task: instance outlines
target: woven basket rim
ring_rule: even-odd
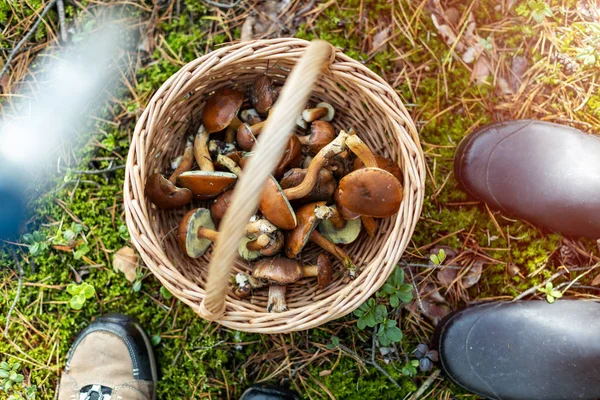
[[[378,251],[378,256],[385,248],[388,252],[382,255],[385,265],[377,275],[364,273],[336,293],[305,306],[279,314],[272,314],[250,310],[240,310],[239,299],[227,296],[227,314],[216,322],[234,329],[251,332],[278,333],[308,329],[350,313],[377,291],[391,273],[408,244],[420,215],[424,194],[425,168],[423,154],[415,126],[396,92],[378,75],[340,51],[336,50],[327,74],[343,74],[353,77],[363,85],[362,89],[369,97],[376,93],[383,111],[404,136],[396,138],[402,147],[398,154],[403,160],[405,177],[404,194],[405,198],[400,211],[393,219],[388,238]],[[309,42],[294,38],[280,38],[240,42],[225,46],[188,63],[168,79],[157,91],[151,99],[137,122],[127,160],[124,188],[124,201],[127,225],[134,245],[150,270],[168,290],[198,313],[200,303],[205,295],[203,289],[186,278],[174,268],[161,245],[161,239],[157,237],[148,218],[158,211],[150,207],[143,196],[144,168],[146,137],[152,130],[154,121],[165,116],[161,114],[182,94],[181,90],[195,73],[211,74],[229,64],[252,57],[257,58],[276,50],[280,50],[277,54],[293,56],[297,59]],[[393,235],[404,228],[402,236],[395,241]],[[327,307],[327,312],[317,311]],[[209,93],[209,88],[202,93]]]

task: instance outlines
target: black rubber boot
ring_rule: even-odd
[[[490,399],[515,400],[572,400],[577,399],[592,400],[600,398],[600,303],[588,301],[564,300],[549,304],[544,301],[496,302],[472,306],[449,315],[436,328],[432,347],[438,350],[442,369],[450,379],[467,390]]]
[[[583,236],[595,239],[600,238],[600,219],[596,217],[600,212],[600,137],[588,134],[570,127],[541,121],[515,120],[486,126],[468,135],[459,145],[454,160],[454,170],[456,179],[467,192],[495,209],[568,236]]]
[[[240,400],[301,400],[297,393],[284,388],[272,386],[260,385],[253,385],[244,392],[240,398]]]

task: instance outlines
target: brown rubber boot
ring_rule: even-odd
[[[58,400],[156,400],[155,389],[157,378],[157,369],[150,341],[140,326],[126,315],[110,314],[95,320],[79,334],[69,353],[58,391]]]

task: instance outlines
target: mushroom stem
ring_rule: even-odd
[[[330,207],[331,209],[332,215],[329,219],[329,220],[333,225],[336,229],[342,229],[344,228],[346,224],[346,220],[343,219],[336,207]]]
[[[229,127],[233,129],[236,132],[239,127],[239,126],[243,124],[243,123],[236,115],[231,121]]]
[[[266,281],[254,277],[243,273],[238,273],[235,278],[234,290],[234,294],[240,298],[244,298],[248,297],[251,293],[253,289],[259,289],[266,286]]]
[[[264,127],[265,123],[266,125],[266,120],[265,120],[250,126],[250,128],[252,132],[252,134],[256,136],[261,132]]]
[[[356,267],[348,255],[344,250],[337,246],[322,235],[314,229],[310,235],[310,241],[314,243],[337,258],[348,271],[351,278],[354,278],[356,273]]]
[[[313,277],[318,276],[318,268],[320,268],[316,265],[307,265],[303,267],[303,276],[306,277]]]
[[[262,234],[255,240],[251,241],[246,244],[247,249],[251,251],[257,251],[262,249],[269,245],[271,241],[271,239],[268,234]]]
[[[243,172],[242,169],[238,166],[236,162],[229,157],[219,154],[217,157],[217,163],[223,166],[240,178]]]
[[[201,171],[214,172],[214,166],[212,161],[210,155],[207,143],[208,143],[209,135],[203,125],[201,125],[195,138],[194,143],[194,155],[197,163]]]
[[[178,176],[182,173],[188,171],[192,168],[194,160],[194,150],[192,141],[188,141],[185,148],[184,153],[179,164],[172,174],[169,178],[169,181],[175,184]]]
[[[350,149],[363,163],[367,168],[378,168],[378,164],[374,155],[367,145],[356,135],[350,135],[346,140],[346,144]]]
[[[328,114],[328,109],[324,107],[315,107],[317,108],[307,109],[302,112],[302,116],[305,121],[308,122],[312,122],[316,120],[320,119],[324,117]]]
[[[288,310],[285,297],[286,291],[286,287],[281,285],[271,284],[269,287],[268,301],[267,310],[269,312],[274,312],[278,313],[280,312],[284,312]]]
[[[227,143],[232,143],[236,140],[235,139],[237,131],[238,130],[234,129],[231,125],[226,128],[224,141]]]
[[[232,120],[229,125],[226,129],[225,136],[225,142],[228,143],[234,143],[237,131],[237,130],[243,123],[236,115]]]
[[[361,218],[361,222],[370,238],[374,236],[376,228],[376,222],[374,218],[370,216],[364,216],[364,215],[359,218]]]
[[[312,189],[316,183],[319,175],[319,172],[329,159],[345,150],[346,147],[345,142],[348,137],[348,133],[341,131],[339,135],[330,143],[321,149],[313,159],[309,166],[305,178],[300,185],[286,189],[283,192],[289,201],[301,198],[307,195]]]
[[[251,235],[259,233],[265,233],[269,234],[274,232],[278,230],[278,228],[266,219],[257,219],[259,220],[249,222],[246,226],[246,235]]]
[[[200,227],[197,232],[197,237],[207,239],[213,242],[216,242],[218,238],[219,234],[218,232],[207,228],[201,227]]]
[[[310,141],[310,135],[296,135],[296,136],[302,145],[308,145]]]

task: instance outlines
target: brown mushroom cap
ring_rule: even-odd
[[[255,80],[250,90],[250,99],[257,112],[261,114],[267,114],[275,102],[277,97],[277,93],[274,89],[271,79],[265,74]]]
[[[296,216],[293,209],[283,192],[283,191],[273,176],[271,176],[265,184],[259,204],[259,210],[263,213],[264,217],[276,226],[282,229],[289,230],[295,228],[297,223]]]
[[[198,237],[198,230],[201,228],[206,228],[211,230],[215,230],[215,227],[208,209],[200,208],[192,210],[185,214],[179,225],[177,238],[181,248],[185,254],[192,258],[197,258],[203,255],[210,246],[212,240]]]
[[[256,138],[253,132],[251,127],[248,123],[244,123],[238,128],[236,138],[237,143],[239,148],[245,151],[250,151],[253,147],[256,141]]]
[[[335,139],[336,136],[334,127],[330,123],[325,121],[319,120],[312,122],[310,129],[311,133],[308,139],[307,147],[310,154],[315,155],[324,147],[328,144]]]
[[[334,194],[334,199],[336,207],[337,210],[343,219],[348,221],[350,220],[354,220],[360,217],[360,213],[353,212],[348,209],[341,203],[340,198],[340,191],[336,190]]]
[[[317,277],[318,281],[318,287],[323,290],[331,281],[333,273],[333,264],[331,259],[326,253],[320,253],[317,260],[318,273]]]
[[[145,194],[151,202],[161,209],[171,209],[181,207],[191,202],[193,198],[193,194],[189,189],[176,187],[173,183],[166,179],[159,173],[154,173],[147,179],[144,191]]]
[[[302,145],[297,137],[293,134],[288,142],[288,145],[280,161],[273,174],[277,179],[281,178],[285,173],[288,169],[299,166],[302,160]]]
[[[210,209],[213,221],[218,225],[224,216],[231,202],[231,198],[233,194],[233,190],[227,190],[217,197],[212,204]]]
[[[376,155],[375,157],[377,164],[378,168],[385,170],[389,172],[393,175],[401,182],[403,178],[400,168],[397,163],[392,160],[388,158]],[[364,163],[357,157],[354,162],[353,169],[354,170],[360,169],[365,167]]]
[[[216,171],[188,171],[180,175],[177,180],[179,185],[188,189],[199,199],[210,199],[215,197],[224,191],[232,187],[237,180],[237,176],[232,173]]]
[[[403,196],[402,187],[399,181],[390,173],[382,169],[376,168],[364,168],[352,172],[346,176],[340,181],[336,195],[340,205],[350,211],[358,214],[380,218],[388,217],[398,212]],[[338,208],[341,214],[343,212]]]
[[[337,182],[329,169],[322,168],[319,172],[316,184],[311,190],[308,195],[294,201],[300,204],[305,204],[311,202],[321,201],[332,202],[334,193],[337,186]],[[297,186],[302,183],[306,175],[307,169],[293,168],[286,172],[280,182],[281,187],[284,189]]]
[[[322,202],[310,203],[301,207],[296,211],[297,225],[293,230],[286,232],[285,245],[285,253],[287,257],[295,259],[308,242],[311,234],[321,220],[315,215],[315,208],[326,205],[324,201]]]
[[[222,88],[213,93],[207,100],[203,111],[202,122],[208,133],[218,132],[226,128],[236,116],[244,100],[244,95],[242,92],[228,88]]]
[[[283,285],[295,282],[302,278],[304,276],[302,267],[298,261],[280,257],[275,258],[270,258],[262,260],[256,263],[253,271],[253,275],[255,278],[268,280],[271,283]]]

